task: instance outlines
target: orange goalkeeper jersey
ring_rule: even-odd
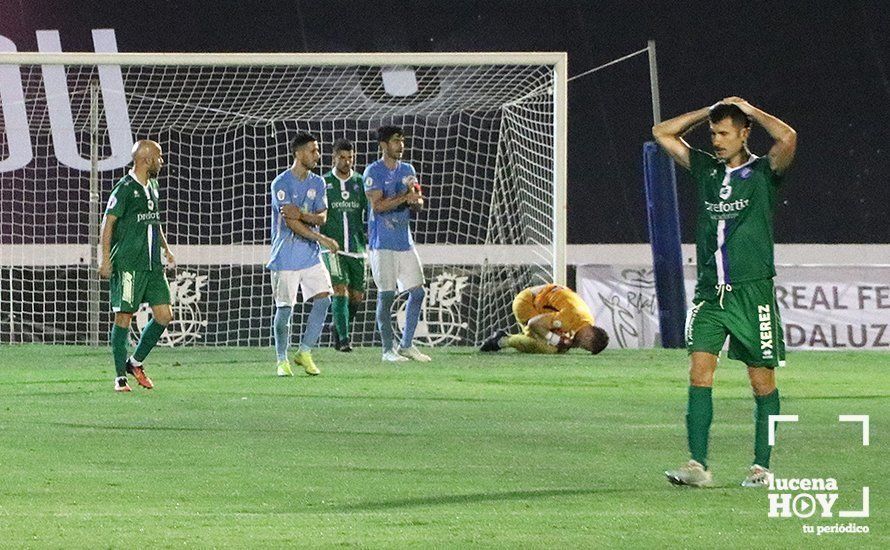
[[[572,334],[585,325],[595,325],[594,317],[586,303],[575,292],[564,286],[552,284],[548,284],[538,287],[534,287],[523,290],[517,297],[517,301],[525,302],[531,308],[519,308],[527,310],[524,315],[525,319],[518,319],[524,326],[530,318],[543,313],[554,313],[554,321],[560,321],[563,331]],[[519,318],[519,310],[515,307],[513,308]]]

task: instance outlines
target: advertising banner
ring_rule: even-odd
[[[890,266],[779,266],[775,282],[777,303],[782,318],[787,349],[863,349],[890,350]],[[597,324],[609,332],[612,346],[623,348],[648,348],[660,345],[658,311],[653,270],[649,267],[586,265],[577,268],[576,288],[596,317]],[[685,269],[685,283],[688,300],[693,300],[695,286],[695,268],[688,265]]]

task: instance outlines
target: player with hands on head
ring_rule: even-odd
[[[775,271],[774,261],[773,220],[779,189],[794,158],[797,142],[796,132],[789,125],[738,97],[727,97],[719,102],[665,121],[653,127],[653,136],[677,163],[689,170],[698,188],[698,217],[696,233],[697,283],[693,305],[687,313],[686,343],[690,361],[686,422],[690,460],[679,468],[664,473],[672,484],[698,486],[710,486],[713,477],[707,463],[709,432],[713,414],[712,387],[719,352],[729,337],[729,358],[745,362],[755,401],[754,460],[742,485],[746,487],[763,487],[769,484],[771,447],[768,443],[769,416],[779,414],[780,404],[774,368],[784,364],[784,342],[773,282]],[[759,157],[751,153],[747,143],[753,122],[762,126],[774,141],[767,156]],[[691,147],[683,138],[686,133],[705,121],[709,122],[712,154]]]

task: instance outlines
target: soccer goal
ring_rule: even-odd
[[[566,95],[566,57],[564,53],[317,54],[147,54],[0,53],[3,133],[0,137],[0,342],[105,343],[110,320],[106,285],[96,278],[99,220],[113,185],[128,169],[131,144],[137,139],[154,139],[162,145],[166,163],[160,177],[164,227],[180,267],[172,284],[175,320],[166,336],[168,345],[268,345],[273,307],[268,276],[270,181],[290,164],[287,142],[300,129],[319,135],[323,154],[318,173],[330,170],[330,144],[341,136],[355,142],[358,172],[378,157],[374,129],[383,124],[400,124],[408,133],[405,160],[415,165],[426,196],[426,209],[416,217],[412,228],[426,272],[427,299],[417,334],[419,342],[431,345],[476,344],[494,329],[512,326],[511,300],[525,286],[553,281],[565,283]],[[354,343],[374,344],[374,288],[369,276],[367,299],[355,322]],[[400,324],[402,303],[395,303],[392,322]],[[145,323],[147,311],[136,317]]]

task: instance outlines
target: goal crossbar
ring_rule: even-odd
[[[272,66],[295,65],[332,66],[371,66],[418,65],[448,66],[487,65],[540,65],[567,66],[567,56],[566,52],[447,52],[425,53],[189,53],[126,53],[70,52],[49,53],[37,52],[0,52],[0,64],[19,65],[33,64],[40,65],[97,65],[214,66]]]

